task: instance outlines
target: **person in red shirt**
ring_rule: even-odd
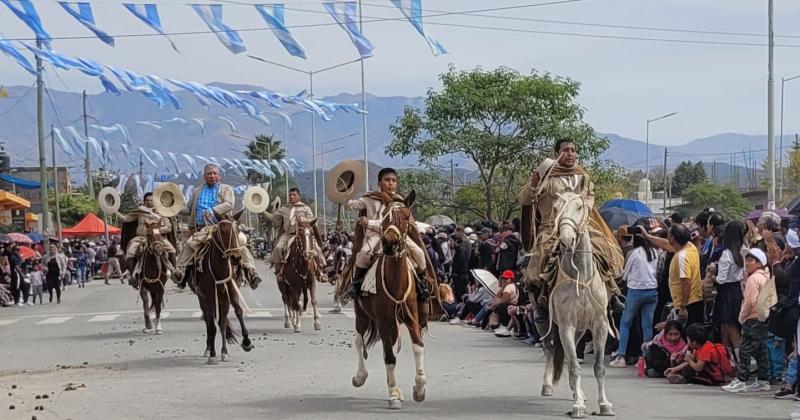
[[[727,353],[721,350],[710,341],[707,338],[704,326],[700,323],[693,323],[686,328],[686,335],[688,344],[683,363],[666,370],[665,374],[671,383],[691,383],[703,385],[719,385],[725,382],[725,377],[720,362],[722,357],[727,357]]]

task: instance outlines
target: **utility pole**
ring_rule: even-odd
[[[287,123],[285,119],[283,119],[284,143],[284,150],[285,156],[288,162],[289,157],[288,152],[288,136]],[[285,185],[286,201],[288,204],[289,196],[289,169],[285,167],[284,177],[285,175]]]
[[[314,214],[318,216],[318,203],[319,201],[318,196],[317,173],[317,168],[316,164],[317,160],[316,153],[315,119],[316,115],[316,112],[311,112],[310,116],[311,120],[312,154],[312,175],[313,183],[314,205]],[[309,73],[310,85],[310,97],[312,101],[314,97],[313,80],[313,73]]]
[[[364,152],[365,180],[365,192],[370,192],[369,173],[368,150],[367,117],[366,93],[365,86],[365,70],[364,59],[362,56],[360,61],[361,71],[361,85],[362,95],[361,99],[362,117],[362,132]],[[359,30],[363,35],[363,9],[362,1],[358,0],[359,16]]]
[[[84,125],[84,133],[86,142],[85,145],[85,165],[86,177],[89,195],[94,199],[95,198],[94,189],[93,183],[91,175],[91,165],[89,145],[88,137],[88,125],[87,102],[87,95],[85,89],[82,94],[83,116],[82,114]]]
[[[142,155],[140,152],[139,157],[139,178],[140,182],[142,182],[143,176],[143,168],[144,164],[143,162]]]
[[[664,161],[663,166],[664,170],[663,189],[663,216],[666,217],[667,215],[667,185],[668,175],[667,168],[668,150],[665,146],[664,155]]]
[[[455,201],[455,186],[454,167],[454,163],[452,157],[450,160],[450,175],[451,197],[450,197],[453,202]],[[452,214],[454,215],[453,219],[457,222],[456,218],[455,213]]]
[[[36,62],[37,76],[36,80],[37,86],[37,125],[38,143],[40,174],[40,195],[42,218],[42,234],[44,238],[44,243],[45,259],[49,260],[50,254],[48,241],[50,228],[49,223],[49,215],[46,161],[44,123],[44,108],[43,103],[44,97],[43,64],[41,58],[36,55]],[[42,42],[37,36],[37,47],[42,48]]]
[[[767,158],[769,179],[768,184],[768,188],[767,209],[771,210],[775,209],[776,189],[775,159],[774,118],[774,30],[773,26],[774,8],[774,0],[768,0],[768,90],[767,94],[768,98],[768,105],[767,109],[768,117],[768,127],[767,131],[768,141],[768,154]]]
[[[63,240],[61,231],[62,227],[60,213],[60,202],[58,184],[58,170],[56,159],[56,150],[55,145],[54,130],[51,124],[51,137],[52,159],[54,179],[55,214],[55,219],[56,225],[55,227],[57,236],[60,244]]]

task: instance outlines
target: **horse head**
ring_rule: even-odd
[[[314,250],[313,241],[315,240],[314,229],[317,221],[316,217],[312,219],[305,219],[296,215],[297,221],[297,238],[300,239],[296,242],[307,259],[312,257]]]
[[[556,213],[555,226],[558,232],[560,242],[562,246],[568,249],[574,249],[582,232],[586,227],[588,220],[588,210],[586,200],[582,195],[569,191],[558,194],[554,207]]]
[[[160,229],[161,225],[159,222],[152,223],[145,221],[146,234],[146,238],[148,247],[152,247],[156,253],[161,253],[163,249],[163,245],[161,237]]]
[[[222,254],[224,257],[228,257],[230,253],[240,248],[239,238],[237,225],[239,221],[240,217],[244,210],[240,210],[232,215],[215,215],[218,221],[212,235],[212,241]]]
[[[415,199],[415,193],[413,190],[402,202],[396,201],[391,202],[387,207],[386,212],[382,220],[381,226],[383,251],[384,255],[397,256],[401,253],[405,245],[405,239],[407,235],[413,219],[410,208],[414,205]]]

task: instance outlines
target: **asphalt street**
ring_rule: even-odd
[[[0,419],[192,419],[272,419],[477,418],[564,418],[572,403],[566,379],[557,386],[553,398],[539,397],[544,359],[541,351],[506,337],[502,339],[470,327],[433,323],[426,341],[427,401],[417,404],[410,398],[414,371],[410,342],[406,334],[397,366],[398,383],[407,396],[401,411],[388,411],[385,372],[380,349],[371,349],[368,365],[370,377],[361,389],[350,384],[357,365],[353,339],[353,309],[345,307],[342,314],[327,314],[333,303],[329,287],[320,287],[323,329],[315,332],[309,318],[304,319],[302,334],[283,329],[283,310],[274,280],[263,265],[259,268],[266,278],[259,290],[242,290],[251,311],[246,322],[256,349],[246,354],[239,346],[230,347],[232,361],[212,366],[204,364],[205,332],[195,295],[168,287],[163,336],[142,333],[143,319],[137,293],[128,286],[93,281],[84,289],[71,288],[63,294],[64,303],[27,307],[0,308]],[[619,419],[788,419],[796,403],[774,400],[770,394],[730,395],[710,386],[670,385],[663,380],[638,378],[633,368],[607,370],[608,395]],[[590,412],[597,410],[596,386],[588,358],[582,376]]]

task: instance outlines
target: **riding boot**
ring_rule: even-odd
[[[351,298],[355,299],[361,295],[361,289],[363,281],[369,269],[367,268],[355,267],[355,271],[350,285],[349,294]]]
[[[181,288],[184,288],[186,284],[185,279],[184,280],[185,267],[176,267],[175,271],[172,273],[171,278],[173,282]]]
[[[431,295],[426,279],[427,272],[425,268],[417,270],[415,278],[416,284],[417,299],[421,301],[427,301]]]
[[[250,268],[246,270],[247,272],[247,279],[248,277],[250,287],[255,290],[258,286],[262,280],[258,274],[255,268]]]

